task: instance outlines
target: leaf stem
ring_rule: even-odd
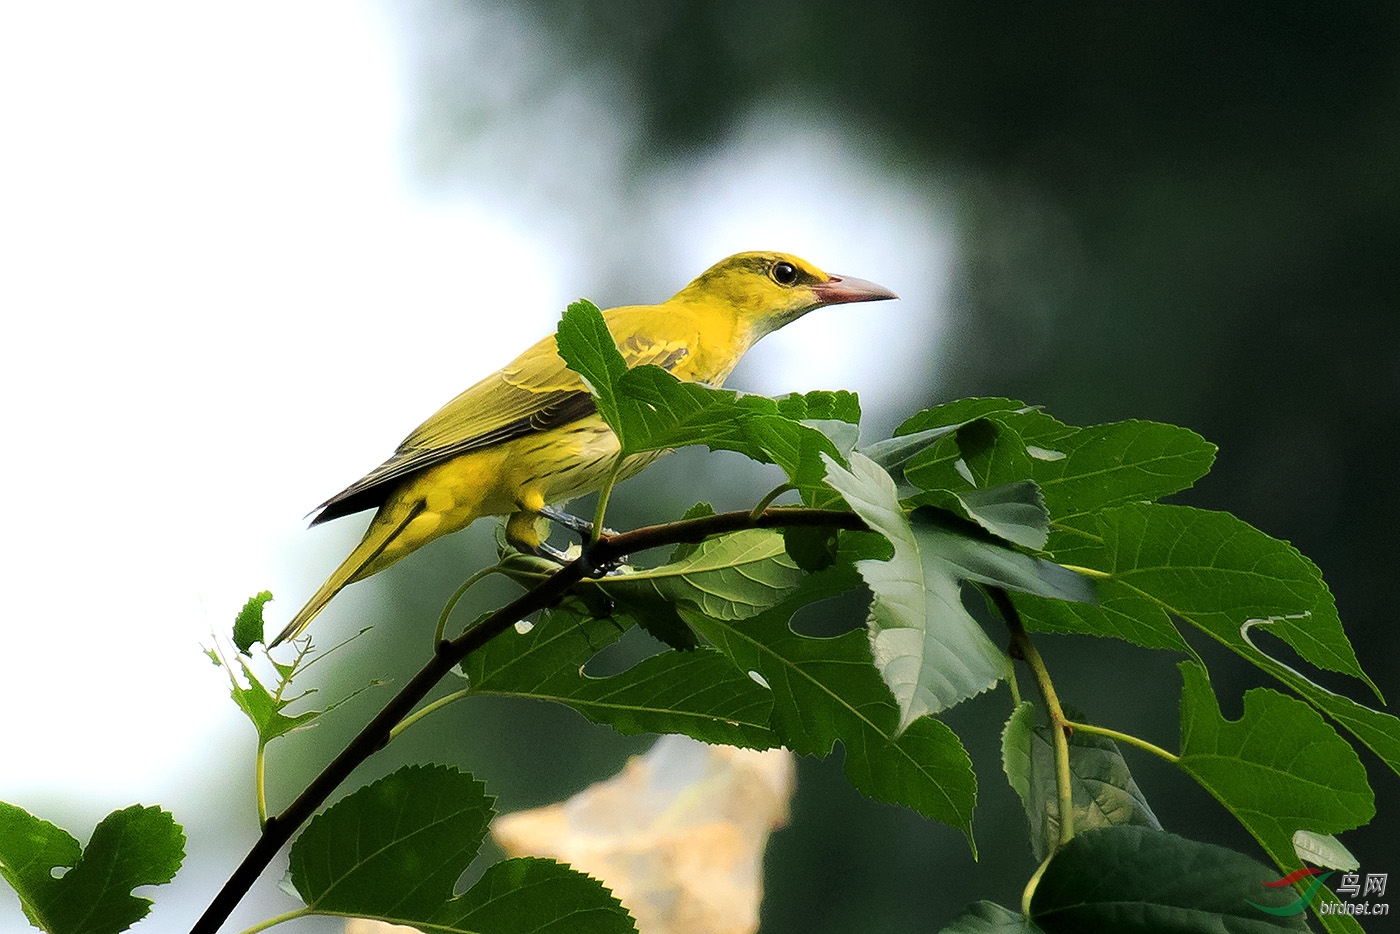
[[[596,509],[589,542],[593,544],[598,542],[604,528],[605,513],[610,497],[611,492],[617,481],[623,465],[624,459],[620,452],[615,459],[605,482],[599,491]]]
[[[265,830],[268,818],[266,799],[265,782],[266,743],[260,737],[255,756],[255,775],[256,799],[259,827]]]
[[[192,928],[190,934],[214,934],[284,845],[359,765],[384,746],[396,728],[447,674],[468,655],[512,627],[519,620],[558,601],[582,579],[589,565],[582,557],[560,567],[537,586],[479,621],[452,640],[439,643],[430,659],[281,813],[268,819],[262,833]],[[596,567],[632,553],[684,542],[698,542],[712,536],[753,528],[818,527],[867,531],[867,524],[853,512],[802,507],[771,507],[755,518],[746,510],[692,518],[601,537],[589,548]]]
[[[795,485],[790,482],[784,482],[773,489],[761,499],[750,512],[751,517],[757,518],[760,515],[780,496],[788,492],[796,489]]]
[[[1023,891],[1021,903],[1022,914],[1029,920],[1031,912],[1031,905],[1035,891],[1038,886],[1039,882],[1055,854],[1052,852],[1046,856],[1031,877]]]
[[[1002,588],[990,587],[988,592],[1011,632],[1011,655],[1025,662],[1034,676],[1049,716],[1055,751],[1060,836],[1059,847],[1066,844],[1074,837],[1071,772],[1069,759],[1068,736],[1073,727],[1063,711],[1044,661],[1025,629],[1019,614],[1006,591]]]
[[[434,712],[457,700],[467,697],[470,693],[470,689],[463,689],[451,693],[416,711],[402,720],[390,730],[388,740],[390,742],[412,725]]]
[[[1082,731],[1087,733],[1101,735],[1136,747],[1151,753],[1167,761],[1176,764],[1179,760],[1179,756],[1136,736],[1108,728],[1091,724],[1071,721],[1066,721],[1065,725],[1073,731]]]
[[[310,916],[315,913],[309,908],[303,907],[264,920],[244,930],[241,934],[257,934],[274,926],[297,918]]]
[[[503,565],[500,562],[482,569],[472,575],[454,592],[446,603],[439,619],[432,645],[436,646],[443,641],[447,623],[458,601],[477,583],[486,577],[501,570]]]

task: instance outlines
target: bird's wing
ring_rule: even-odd
[[[410,434],[389,460],[319,506],[312,525],[381,505],[391,486],[410,475],[470,452],[561,426],[593,414],[597,408],[582,379],[568,368],[558,353],[553,336],[537,343],[506,367],[490,375],[454,398]],[[634,333],[618,345],[629,366],[651,363],[670,370],[690,353],[687,340],[658,340]]]

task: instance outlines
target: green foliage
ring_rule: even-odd
[[[265,590],[250,598],[236,617],[233,630],[233,642],[241,654],[248,656],[253,645],[264,640],[263,606],[274,598],[272,593]]]
[[[11,804],[0,802],[0,876],[13,887],[31,924],[49,934],[112,934],[125,930],[151,912],[152,900],[131,894],[135,887],[170,883],[183,862],[185,838],[182,828],[164,809],[136,805],[111,813],[97,825],[85,849],[69,833]],[[58,868],[66,870],[60,877],[53,874]]]
[[[1282,907],[1296,898],[1292,888],[1266,888],[1265,884],[1278,876],[1274,870],[1225,848],[1187,840],[1169,833],[1129,825],[1088,831],[1077,836],[1050,860],[1032,899],[1030,918],[1047,933],[1098,931],[1150,934],[1229,931],[1233,934],[1270,934],[1307,929],[1301,915],[1281,916],[1261,912],[1256,906]]]
[[[1076,730],[1069,738],[1069,778],[1075,831],[1119,825],[1128,825],[1162,829],[1158,820],[1133,777],[1116,743],[1108,738]],[[1038,863],[1054,851],[1061,835],[1056,767],[1049,728],[1033,726],[1033,707],[1027,702],[1018,706],[1003,732],[1003,765],[1026,810],[1032,854]]]
[[[468,892],[454,896],[454,884],[477,854],[494,812],[483,785],[468,775],[444,766],[408,766],[351,794],[314,819],[291,848],[290,881],[311,912],[365,918],[415,926],[426,934],[469,932],[476,934],[514,934],[563,929],[602,934],[636,931],[629,915],[600,883],[549,860],[518,859],[496,864]]]
[[[1271,651],[1276,637],[1309,666],[1347,675],[1370,687],[1318,568],[1295,549],[1228,514],[1157,501],[1188,489],[1210,469],[1216,448],[1188,429],[1139,420],[1076,428],[1013,399],[970,399],[931,408],[906,420],[892,438],[859,447],[859,401],[849,392],[815,392],[772,399],[682,382],[657,365],[627,366],[596,307],[581,301],[568,309],[556,334],[560,354],[586,381],[625,455],[698,444],[780,466],[787,480],[746,512],[718,516],[704,503],[686,512],[687,527],[588,544],[608,558],[638,542],[674,547],[659,564],[631,563],[597,578],[503,546],[497,570],[536,595],[479,618],[456,642],[443,641],[413,684],[455,668],[467,686],[410,714],[429,688],[382,714],[355,765],[418,719],[451,702],[490,694],[561,703],[624,734],[681,733],[705,741],[824,757],[842,745],[846,778],[863,794],[946,823],[971,837],[979,782],[960,737],[936,716],[1008,679],[1015,704],[1002,732],[1002,771],[1027,812],[1029,847],[1040,865],[1023,892],[1020,912],[983,902],[969,908],[944,931],[1222,931],[1247,934],[1304,929],[1301,911],[1326,888],[1264,886],[1307,861],[1355,864],[1336,834],[1369,822],[1376,808],[1363,763],[1339,727],[1400,773],[1400,720],[1322,687]],[[311,913],[357,915],[410,924],[424,931],[632,931],[632,921],[600,883],[547,860],[511,859],[491,867],[467,893],[455,894],[456,883],[476,856],[492,812],[481,783],[446,766],[414,766],[354,792],[313,820],[291,848],[291,882]],[[1067,714],[1062,699],[1099,686],[1056,684],[1035,643],[1058,633],[1109,638],[1182,653],[1181,754]],[[289,713],[292,682],[311,662],[309,641],[294,643],[290,662],[266,657],[270,675],[249,652],[260,637],[264,592],[251,600],[235,622],[236,667],[215,649],[208,656],[227,670],[232,697],[258,729],[258,815],[264,818],[263,747],[326,712]],[[59,886],[91,886],[107,842],[102,826],[83,855],[68,836],[11,808],[0,813],[0,868],[34,919],[52,908]],[[1165,832],[1127,760],[1141,751],[1166,760],[1209,791],[1254,837],[1276,866]],[[1185,633],[1196,629],[1274,677],[1286,691],[1250,690],[1239,720],[1226,720]],[[588,663],[636,624],[665,643],[656,653],[607,678],[588,674]],[[161,874],[147,868],[109,874],[124,899],[135,886]],[[972,610],[980,590],[1007,633],[989,634]],[[1022,701],[1012,659],[1025,661],[1041,703]],[[1359,931],[1354,919],[1320,915],[1329,932]],[[794,490],[806,508],[769,505]]]
[[[1203,669],[1193,663],[1183,662],[1180,766],[1210,792],[1252,833],[1272,859],[1285,868],[1297,867],[1292,838],[1296,830],[1329,833],[1355,828],[1369,821],[1375,814],[1374,796],[1357,753],[1312,707],[1301,701],[1261,687],[1245,693],[1243,717],[1234,723],[1223,718]]]
[[[857,631],[833,638],[812,638],[796,634],[789,624],[795,613],[850,588],[856,579],[847,565],[810,577],[786,601],[746,621],[719,621],[689,610],[680,611],[692,627],[742,671],[756,675],[772,694],[772,726],[786,747],[800,754],[827,756],[838,739],[846,748],[845,771],[853,786],[871,798],[903,805],[964,830],[971,844],[971,820],[977,785],[968,755],[954,733],[939,721],[925,717],[913,721],[905,731],[898,730],[900,711],[873,665],[866,633]]]
[[[469,656],[463,666],[470,693],[517,696],[566,703],[592,721],[607,724],[622,733],[683,733],[704,741],[754,748],[771,748],[779,743],[769,725],[772,702],[770,694],[711,647],[688,652],[668,652],[648,658],[618,675],[602,678],[587,676],[582,669],[588,659],[621,636],[622,630],[611,621],[596,619],[565,607],[548,612],[525,633],[511,631]]]

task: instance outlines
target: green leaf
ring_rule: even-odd
[[[475,857],[494,812],[481,782],[451,767],[409,765],[351,794],[314,818],[294,843],[290,855],[290,881],[312,912],[365,918],[410,925],[426,932],[516,933],[561,929],[608,932],[634,931],[631,919],[602,884],[549,860],[509,860],[491,867],[477,884],[461,895],[452,895],[457,880]]]
[[[840,458],[840,447],[813,424],[843,423],[860,415],[854,394],[821,392],[775,400],[682,381],[656,365],[643,365],[628,369],[595,305],[577,301],[566,310],[555,336],[560,353],[568,365],[585,379],[596,399],[599,413],[619,437],[623,455],[703,444],[714,450],[732,450],[764,463],[776,463],[786,471],[809,505],[828,505],[833,497],[822,484],[821,453]]]
[[[680,520],[686,520],[706,517],[715,515],[715,511],[709,502],[701,502],[695,504],[686,510]],[[683,542],[676,545],[668,559],[668,563],[673,564],[694,553],[699,547],[701,543],[697,542]]]
[[[782,529],[782,533],[787,554],[799,568],[809,573],[813,573],[828,568],[835,562],[839,546],[839,534],[837,530],[818,526],[795,526]]]
[[[1254,628],[1266,629],[1273,624],[1269,619],[1253,620],[1241,629],[1241,636],[1254,654],[1248,657],[1257,665],[1272,674],[1334,720],[1372,750],[1396,773],[1400,775],[1400,718],[1374,710],[1318,685],[1292,668],[1272,658],[1256,646],[1251,637]]]
[[[944,570],[960,579],[973,581],[1009,590],[1060,600],[1091,604],[1097,601],[1097,593],[1092,579],[1051,561],[1027,555],[993,540],[979,529],[937,510],[922,508],[912,514],[912,528],[924,555],[935,559]]]
[[[1328,834],[1361,826],[1375,815],[1374,799],[1364,768],[1353,748],[1308,704],[1269,689],[1256,688],[1246,692],[1241,720],[1230,722],[1222,716],[1203,668],[1185,661],[1180,665],[1184,681],[1181,704],[1182,744],[1179,765],[1211,793],[1247,828],[1280,866],[1293,869],[1300,865],[1293,849],[1293,833],[1299,829]]]
[[[0,802],[0,874],[16,891],[29,922],[50,934],[114,934],[130,927],[151,912],[152,900],[132,895],[133,888],[170,883],[183,862],[185,835],[169,813],[159,808],[135,805],[109,814],[97,825],[85,850],[69,833],[15,806]],[[68,870],[56,879],[52,873],[61,867]]]
[[[619,674],[600,679],[582,673],[584,662],[622,634],[612,623],[584,617],[562,607],[547,614],[526,633],[508,633],[469,655],[464,664],[472,693],[514,696],[557,702],[572,707],[591,721],[608,725],[622,733],[681,733],[706,742],[762,749],[779,745],[769,726],[772,704],[771,694],[713,649],[703,647],[690,652],[668,651],[648,658]]]
[[[1042,442],[1054,445],[1063,458],[1035,461],[1034,477],[1057,524],[1094,529],[1084,519],[1103,508],[1134,502],[1150,501],[1188,488],[1211,469],[1217,448],[1194,432],[1182,427],[1146,421],[1133,420],[1079,429],[1054,437],[1040,436]]]
[[[845,771],[853,786],[872,798],[905,806],[965,831],[971,845],[971,819],[977,785],[968,755],[950,728],[928,717],[918,718],[902,733],[897,730],[900,712],[872,664],[866,633],[856,630],[835,638],[812,638],[799,635],[789,625],[796,611],[858,585],[858,578],[848,565],[839,564],[827,571],[809,577],[783,603],[745,621],[731,622],[709,619],[688,608],[681,611],[687,622],[726,655],[741,672],[754,672],[771,691],[773,727],[785,746],[802,755],[829,756],[838,740],[846,747]]]
[[[1030,629],[1114,636],[1146,646],[1190,651],[1172,625],[1170,616],[1181,617],[1257,665],[1260,655],[1242,633],[1249,624],[1269,621],[1269,631],[1288,642],[1304,659],[1319,667],[1355,676],[1370,685],[1342,628],[1334,602],[1315,565],[1286,542],[1275,540],[1231,515],[1186,507],[1158,504],[1130,504],[1097,512],[1096,540],[1081,538],[1077,543],[1052,543],[1061,562],[1108,573],[1099,585],[1100,605],[1096,607],[1017,600]]]
[[[286,707],[315,691],[308,691],[289,697],[284,695],[293,674],[306,657],[310,644],[296,643],[301,647],[294,663],[283,665],[273,662],[277,680],[275,689],[268,689],[256,675],[248,660],[241,656],[235,656],[247,685],[241,683],[232,666],[216,649],[207,649],[206,653],[211,660],[225,669],[229,679],[231,697],[254,725],[261,745],[304,726],[321,716],[337,704],[322,710],[310,710],[294,715],[283,713]]]
[[[478,851],[494,811],[482,783],[451,767],[435,766],[407,766],[343,798],[312,820],[293,844],[290,855],[290,881],[310,909],[365,917],[428,920],[452,897],[454,885]]]
[[[955,438],[963,466],[975,486],[982,489],[1024,479],[1032,475],[1032,461],[1019,434],[1008,425],[992,419],[980,418],[960,427],[956,433]]]
[[[784,417],[801,421],[840,422],[850,425],[858,425],[862,416],[858,397],[855,393],[843,390],[837,391],[816,390],[805,393],[794,393],[776,400],[778,411]]]
[[[941,929],[939,934],[1042,934],[1043,929],[1030,922],[1021,914],[988,901],[980,901],[970,906],[949,924]]]
[[[1117,745],[1111,738],[1076,730],[1069,738],[1071,796],[1075,831],[1119,825],[1138,826],[1160,830],[1161,826],[1132,775]],[[1030,839],[1033,857],[1038,863],[1058,846],[1060,831],[1058,791],[1052,735],[1047,727],[1037,727],[1032,734],[1030,744],[1029,793],[1023,798],[1030,827]]]
[[[1035,723],[1034,705],[1029,701],[1021,701],[1008,718],[1002,732],[1002,755],[1003,769],[1011,786],[1029,812],[1030,804],[1031,745]]]
[[[902,509],[893,481],[878,465],[860,453],[853,453],[849,472],[833,461],[827,461],[827,481],[871,528],[886,537],[895,547],[890,560],[859,560],[855,566],[874,595],[867,623],[874,662],[900,707],[897,733],[924,715],[942,710],[990,688],[1010,671],[1009,658],[994,645],[962,605],[959,580],[947,564],[926,553],[926,542],[917,537]]]
[[[1280,916],[1263,912],[1255,905],[1282,907],[1299,897],[1291,888],[1268,888],[1264,883],[1275,880],[1278,872],[1243,855],[1218,846],[1191,841],[1166,832],[1128,825],[1078,833],[1050,862],[1036,887],[1031,904],[1031,919],[1050,933],[1103,931],[1118,934],[1157,934],[1161,932],[1198,932],[1202,934],[1266,934],[1308,930],[1302,915]]]
[[[616,384],[627,367],[597,306],[583,298],[568,306],[557,327],[556,340],[559,353],[571,369],[582,377],[594,396],[599,414],[623,441],[624,453],[630,453],[625,442],[622,407],[616,391]]]
[[[236,616],[233,633],[233,640],[240,653],[246,656],[250,654],[250,650],[253,645],[263,640],[264,634],[263,608],[265,603],[273,599],[272,592],[264,590],[250,599]]]
[[[928,431],[936,431],[959,427],[974,420],[992,415],[1036,411],[1023,402],[1000,397],[972,397],[936,406],[921,411],[908,418],[895,429],[894,436],[898,438]]]
[[[1006,483],[985,489],[947,490],[921,490],[903,498],[902,503],[908,508],[929,507],[948,512],[975,523],[991,535],[1024,548],[1039,551],[1046,545],[1050,530],[1050,518],[1038,486],[1031,480]]]
[[[1035,409],[1004,399],[972,399],[927,410],[906,421],[896,432],[896,438],[878,445],[882,467],[898,466],[919,488],[957,490],[972,480],[982,487],[1015,479],[1034,479],[1041,488],[1051,515],[1062,529],[1092,529],[1091,513],[1111,506],[1153,500],[1188,488],[1211,468],[1217,448],[1195,433],[1178,426],[1135,420],[1080,429],[1068,426]]]
[[[428,922],[416,922],[412,925],[425,934],[612,934],[635,934],[635,923],[621,904],[601,882],[552,860],[536,858],[514,858],[492,865],[469,891],[453,900]]]
[[[705,540],[676,562],[651,569],[621,568],[618,573],[599,580],[595,586],[615,600],[631,605],[668,607],[682,602],[718,619],[735,620],[748,618],[780,601],[797,587],[804,575],[787,552],[782,534],[773,530],[749,529]]]

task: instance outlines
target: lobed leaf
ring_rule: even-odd
[[[565,704],[595,723],[607,724],[625,735],[644,733],[681,733],[706,742],[762,749],[779,745],[769,725],[772,706],[771,694],[713,649],[703,647],[689,652],[668,651],[648,658],[617,675],[599,679],[582,673],[585,662],[622,633],[613,623],[581,616],[567,609],[556,609],[547,614],[526,633],[508,633],[471,654],[463,664],[473,693],[531,698]]]
[[[50,934],[115,934],[130,927],[151,912],[152,900],[131,894],[136,887],[169,884],[183,863],[185,838],[182,828],[163,808],[134,805],[111,813],[97,825],[86,848],[64,830],[15,806],[0,802],[0,874],[15,890],[28,920]],[[62,868],[68,870],[56,878],[53,871]]]
[[[873,595],[867,624],[872,657],[901,710],[896,731],[902,731],[920,717],[942,710],[991,687],[1009,672],[1010,660],[991,641],[961,603],[960,580],[946,557],[927,547],[929,531],[920,539],[903,511],[892,479],[869,458],[855,452],[849,472],[833,461],[827,461],[827,481],[868,525],[891,542],[895,551],[889,560],[863,559],[855,565]]]
[[[1098,608],[1017,600],[1029,626],[1043,630],[1115,636],[1147,646],[1190,650],[1171,624],[1171,616],[1182,618],[1258,665],[1261,655],[1246,638],[1247,627],[1267,621],[1271,632],[1288,642],[1304,659],[1323,669],[1349,674],[1370,684],[1339,621],[1332,596],[1315,565],[1290,545],[1270,537],[1229,514],[1171,505],[1134,503],[1097,512],[1095,538],[1072,536],[1051,544],[1062,561],[1108,574],[1100,583]]]
[[[1359,827],[1375,816],[1374,795],[1367,781],[1365,769],[1353,748],[1310,705],[1267,688],[1255,688],[1245,693],[1243,716],[1235,722],[1223,718],[1203,667],[1184,661],[1180,666],[1184,680],[1181,704],[1181,751],[1179,765],[1222,803],[1255,837],[1280,867],[1294,868],[1300,865],[1293,846],[1294,831],[1303,830],[1326,834]]]
[[[976,781],[969,758],[955,734],[946,725],[927,717],[918,718],[902,732],[897,729],[901,713],[871,663],[868,637],[856,630],[835,638],[810,638],[794,632],[789,624],[794,612],[856,586],[859,580],[848,565],[839,565],[810,577],[782,603],[747,620],[731,622],[708,618],[691,609],[681,609],[686,621],[727,656],[740,672],[752,672],[772,691],[772,726],[784,745],[802,755],[829,756],[838,740],[846,747],[845,771],[853,786],[872,798],[906,806],[965,831],[971,844],[971,817],[976,795]]]

